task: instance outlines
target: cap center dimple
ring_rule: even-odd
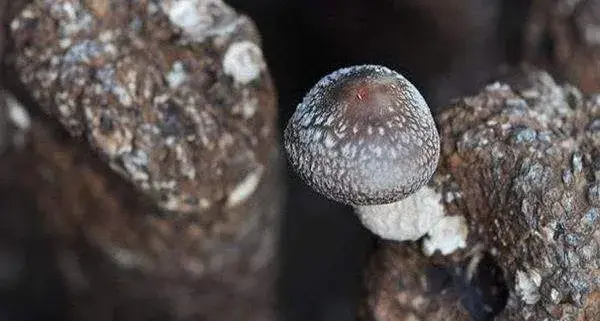
[[[356,96],[359,101],[365,100],[369,98],[368,96],[369,94],[369,89],[367,85],[366,84],[362,84],[358,86],[356,90]]]
[[[339,97],[340,101],[345,101],[348,107],[346,117],[353,119],[360,119],[364,122],[368,123],[386,118],[386,114],[390,113],[389,107],[393,106],[392,97],[390,97],[389,89],[386,83],[378,81],[368,81],[362,80],[360,81],[347,83],[341,89]]]

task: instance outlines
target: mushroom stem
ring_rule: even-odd
[[[426,235],[422,245],[422,251],[429,257],[439,250],[442,255],[447,255],[461,248],[465,247],[468,234],[468,229],[465,218],[461,216],[448,216],[441,201],[441,195],[429,186],[425,186],[403,200],[388,204],[365,206],[356,206],[355,210],[363,225],[375,234],[384,239],[395,241],[414,241]]]
[[[403,199],[393,203],[376,205],[356,206],[355,210],[359,217],[363,225],[375,234],[384,239],[399,241],[417,240],[423,236],[435,226],[444,217],[444,209],[441,203],[441,199],[440,194],[428,186],[424,186],[413,194]]]

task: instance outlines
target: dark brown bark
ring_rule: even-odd
[[[10,144],[0,163],[0,177],[13,177],[2,181],[3,188],[22,190],[36,204],[46,229],[53,238],[49,244],[66,289],[69,317],[75,320],[275,320],[274,285],[277,276],[274,256],[283,191],[281,157],[276,146],[275,92],[261,56],[258,35],[251,21],[218,1],[206,13],[213,23],[201,36],[175,26],[167,14],[172,2],[91,1],[31,2],[11,24],[14,47],[7,60],[8,70],[19,77],[23,84],[11,87],[32,114],[23,145]]]
[[[447,290],[428,298],[414,320],[444,320],[437,315],[457,315],[458,320],[470,317],[480,320],[490,320],[496,314],[496,320],[565,320],[590,321],[599,319],[598,306],[600,254],[600,236],[598,208],[599,175],[597,157],[600,144],[597,125],[600,109],[597,99],[584,97],[574,86],[558,86],[548,74],[530,69],[510,78],[513,87],[501,84],[490,85],[476,96],[461,99],[438,116],[442,143],[442,156],[439,168],[430,185],[440,192],[446,217],[465,217],[468,230],[465,246],[446,256],[436,253],[430,258],[414,248],[423,244],[384,243],[372,260],[378,260],[367,273],[367,280],[389,277],[391,281],[377,283],[367,282],[369,291],[364,309],[378,320],[405,320],[407,303],[401,300],[403,291],[392,289],[394,281],[400,279],[427,279],[427,268],[413,262],[429,262],[450,275],[450,292],[454,292],[453,303],[428,309],[427,303],[443,301]],[[427,296],[423,287],[409,287],[413,297]]]

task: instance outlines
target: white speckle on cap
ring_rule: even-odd
[[[381,157],[383,153],[382,150],[382,148],[378,146],[375,146],[373,149],[374,154],[378,157]]]
[[[326,126],[331,126],[335,120],[335,117],[332,115],[330,115],[326,120],[324,124]]]
[[[261,179],[263,172],[262,167],[252,172],[245,177],[233,190],[230,194],[227,200],[227,206],[231,207],[239,204],[245,200],[253,194],[257,187]]]
[[[336,141],[334,137],[331,134],[325,133],[325,137],[323,143],[326,148],[332,148],[336,146]]]
[[[424,235],[444,217],[444,208],[441,203],[441,194],[428,186],[424,186],[412,195],[395,203],[379,205],[360,206],[356,207],[356,211],[364,225],[371,231],[382,238],[397,241],[416,240]]]
[[[265,63],[262,56],[262,52],[259,46],[252,42],[248,41],[242,41],[233,44],[229,47],[223,58],[223,69],[226,74],[232,76],[235,82],[243,84],[246,84],[258,78],[265,67]]]
[[[438,223],[434,225],[430,231],[428,231],[428,238],[423,241],[423,250],[426,255],[430,256],[438,250],[440,251],[442,255],[448,255],[458,249],[466,247],[466,241],[468,233],[468,228],[466,224],[466,219],[462,216],[446,216],[441,218]]]
[[[536,303],[540,299],[539,288],[541,285],[541,277],[536,270],[532,270],[526,271],[518,270],[516,273],[516,293],[518,297],[527,304],[532,305]]]
[[[550,293],[550,297],[552,301],[556,304],[557,304],[560,302],[561,298],[561,294],[557,289],[553,288],[552,288]]]

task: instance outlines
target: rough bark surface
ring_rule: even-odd
[[[201,225],[185,220],[161,218],[150,200],[139,195],[119,177],[112,173],[81,144],[74,143],[69,137],[56,135],[57,128],[49,127],[45,122],[34,119],[30,135],[30,142],[24,150],[6,157],[1,168],[18,174],[19,180],[12,182],[12,186],[32,193],[55,238],[58,266],[62,274],[69,293],[71,316],[78,320],[147,320],[158,315],[165,319],[182,320],[204,318],[211,320],[272,319],[274,270],[273,261],[276,217],[279,210],[281,196],[274,193],[273,187],[280,185],[277,165],[273,164],[255,193],[240,207],[221,211],[222,219],[209,225]]]
[[[3,187],[24,190],[34,200],[52,236],[57,265],[67,289],[70,317],[77,320],[274,320],[273,284],[276,278],[274,259],[278,219],[282,201],[281,158],[276,148],[275,121],[275,94],[261,54],[257,32],[249,19],[234,12],[221,1],[151,1],[32,1],[11,23],[14,48],[8,61],[24,85],[13,89],[32,114],[21,148],[10,148],[1,161],[2,177],[19,177],[3,180]]]
[[[366,280],[367,294],[365,308],[359,311],[361,320],[390,320],[405,321],[428,320],[434,321],[438,320],[469,321],[470,319],[467,313],[463,312],[455,302],[455,297],[449,283],[450,273],[432,263],[427,256],[423,255],[418,247],[409,245],[397,246],[390,242],[381,244],[381,249],[373,256],[367,269]]]
[[[409,245],[400,243],[383,245],[379,254],[392,270],[372,269],[367,275],[415,273],[411,260],[427,260],[454,275],[451,288],[456,290],[455,308],[446,308],[447,314],[460,309],[477,320],[490,320],[497,314],[496,320],[519,321],[571,320],[584,321],[599,320],[600,264],[599,192],[600,188],[599,132],[600,104],[597,96],[585,97],[573,86],[558,86],[547,73],[531,70],[509,77],[512,86],[498,83],[489,86],[476,96],[460,99],[437,117],[443,142],[440,166],[431,183],[442,195],[447,216],[464,216],[468,229],[466,247],[448,256],[442,256],[439,252],[428,258],[402,254]],[[387,302],[399,312],[407,308],[396,291],[388,291],[389,286],[368,286],[369,298],[365,308],[373,313],[379,309],[380,302]],[[376,320],[404,320],[402,314],[384,314]],[[495,271],[499,272],[480,278],[475,271]],[[429,315],[414,320],[437,320]],[[402,261],[408,262],[408,270],[404,270]],[[422,278],[425,270],[420,268]]]
[[[274,140],[275,110],[272,84],[266,71],[256,29],[248,18],[238,15],[221,1],[209,0],[181,1],[147,1],[74,0],[70,1],[33,1],[10,24],[15,45],[15,64],[21,80],[46,112],[59,121],[73,137],[82,138],[115,170],[139,189],[158,201],[162,209],[179,213],[199,212],[224,203],[234,207],[246,196],[245,192],[255,186],[263,171]]]

